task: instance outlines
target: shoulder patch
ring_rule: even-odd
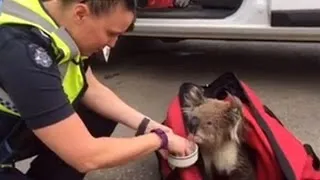
[[[35,44],[29,44],[28,46],[31,54],[32,59],[33,59],[36,64],[41,66],[47,68],[51,67],[52,63],[52,59],[49,55],[45,49]]]

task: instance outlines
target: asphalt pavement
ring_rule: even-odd
[[[121,52],[118,57],[114,58],[107,64],[99,63],[94,66],[95,73],[102,82],[113,90],[126,102],[147,115],[159,121],[164,120],[169,103],[177,94],[180,85],[185,82],[192,82],[200,84],[209,83],[222,74],[229,71],[235,72],[240,79],[247,83],[281,120],[288,129],[304,142],[312,144],[316,152],[320,155],[320,115],[319,111],[320,103],[320,85],[319,81],[320,69],[320,45],[314,44],[303,44],[240,42],[206,41],[186,41],[178,43],[167,44],[159,43],[152,43],[152,45],[131,47]],[[159,180],[158,164],[155,156],[152,154],[136,162],[131,162],[123,166],[95,171],[86,176],[87,180]],[[132,136],[135,132],[123,126],[119,126],[113,136]],[[21,164],[22,169],[27,167],[26,163]]]

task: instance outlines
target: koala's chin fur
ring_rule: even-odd
[[[249,152],[247,147],[245,144],[246,122],[242,113],[242,106],[241,102],[237,97],[233,96],[227,92],[228,96],[231,100],[231,102],[205,97],[201,88],[194,86],[190,90],[185,96],[184,98],[186,106],[183,110],[185,114],[188,118],[187,121],[195,121],[188,124],[193,124],[191,127],[192,131],[190,131],[193,136],[195,141],[199,146],[201,155],[202,155],[206,173],[210,179],[246,180],[255,180],[255,175],[254,166],[249,156]]]

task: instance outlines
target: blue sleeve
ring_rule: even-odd
[[[59,70],[53,58],[50,58],[50,53],[46,51],[39,46],[29,41],[20,38],[11,40],[1,47],[0,52],[0,83],[5,90],[7,92],[17,108],[22,118],[26,123],[29,128],[34,129],[50,125],[58,122],[70,116],[74,111],[72,106],[69,102],[63,90]]]

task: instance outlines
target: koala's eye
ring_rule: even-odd
[[[212,123],[213,122],[209,121],[208,120],[207,125],[212,125]]]

